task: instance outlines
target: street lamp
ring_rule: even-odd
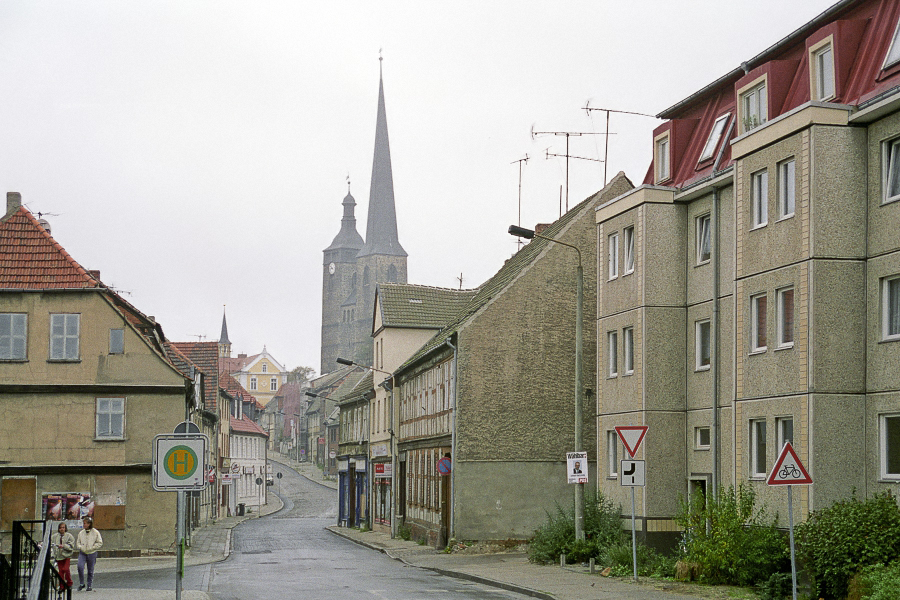
[[[578,257],[576,284],[576,335],[575,362],[575,452],[583,452],[583,383],[582,379],[583,363],[583,271],[581,253],[578,247],[559,240],[538,234],[533,230],[511,225],[507,232],[514,236],[529,239],[536,237],[574,249],[577,253]],[[575,534],[577,540],[584,540],[584,483],[577,483],[575,490]]]

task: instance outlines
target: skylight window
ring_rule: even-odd
[[[725,127],[731,114],[727,113],[717,118],[714,124],[699,160],[703,161],[711,158],[717,148]]]
[[[900,62],[900,21],[898,24],[893,35],[892,41],[884,62],[883,68],[887,68],[899,62]]]

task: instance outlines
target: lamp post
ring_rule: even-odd
[[[575,377],[575,452],[583,451],[583,333],[583,269],[580,249],[574,245],[552,238],[538,234],[533,230],[511,225],[507,232],[514,236],[529,239],[536,237],[574,249],[578,256],[578,264],[576,274],[576,290]],[[584,540],[584,483],[577,483],[575,490],[575,535],[577,540]]]

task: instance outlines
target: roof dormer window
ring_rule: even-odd
[[[891,43],[882,68],[885,69],[899,62],[900,62],[900,21],[895,29]]]
[[[668,131],[657,138],[655,142],[655,154],[654,159],[656,167],[656,182],[658,183],[670,179],[670,141]]]
[[[765,78],[761,81],[753,85],[744,91],[740,93],[740,100],[742,132],[745,133],[765,123],[768,119],[767,88]]]
[[[810,48],[811,86],[812,97],[818,101],[824,101],[832,98],[836,95],[835,84],[834,56],[831,36]]]
[[[718,146],[724,130],[730,116],[730,112],[718,117],[715,121],[699,160],[701,162],[710,159]]]

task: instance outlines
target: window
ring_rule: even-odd
[[[608,332],[608,343],[607,347],[608,351],[608,377],[616,377],[618,373],[617,356],[617,332],[613,331]]]
[[[270,390],[272,391],[276,391],[277,389],[277,377],[271,377],[270,384]]]
[[[778,165],[778,199],[780,218],[787,218],[793,216],[795,211],[795,159],[790,159],[783,162]]]
[[[768,176],[767,169],[751,174],[751,198],[753,217],[753,227],[761,227],[767,225],[768,213]]]
[[[900,200],[900,138],[883,143],[883,150],[882,167],[883,171],[883,203]]]
[[[707,141],[704,147],[699,160],[701,162],[712,158],[730,116],[730,112],[717,118],[715,121]]]
[[[695,448],[700,449],[708,449],[710,446],[710,427],[695,427]]]
[[[751,446],[750,458],[751,460],[751,477],[766,477],[768,468],[766,453],[766,419],[750,420]]]
[[[777,322],[778,346],[782,348],[789,347],[793,347],[794,337],[794,289],[791,287],[782,289],[777,292]]]
[[[747,132],[763,124],[767,121],[767,93],[765,81],[741,94],[741,101],[743,132]]]
[[[696,218],[697,263],[701,264],[709,261],[711,256],[711,216],[708,214]]]
[[[101,439],[124,439],[125,412],[125,398],[96,398],[96,438]]]
[[[882,318],[883,324],[882,328],[883,332],[882,337],[884,340],[895,339],[900,339],[900,276],[894,276],[882,280]]]
[[[618,434],[613,430],[611,431],[607,431],[607,462],[608,478],[616,478],[618,475]]]
[[[900,415],[896,414],[890,415],[882,415],[880,418],[880,443],[881,465],[881,477],[885,479],[900,479]]]
[[[615,233],[608,236],[608,263],[609,279],[611,280],[618,277],[618,264],[619,242],[619,238],[618,233]]]
[[[624,274],[629,274],[633,272],[635,264],[634,249],[634,226],[624,228]]]
[[[695,322],[695,349],[696,363],[695,370],[700,371],[710,369],[710,320],[703,320]]]
[[[267,363],[263,363],[261,369],[262,373],[267,373]]]
[[[257,390],[257,378],[255,377],[251,377],[250,380],[250,390],[252,391]]]
[[[895,30],[890,47],[884,61],[883,69],[888,67],[900,61],[900,23],[899,21],[897,27]]]
[[[779,454],[785,443],[790,442],[795,449],[796,449],[793,432],[793,417],[781,417],[776,419],[777,447]]]
[[[0,313],[0,360],[25,360],[27,356],[27,314],[23,313]]]
[[[50,353],[50,360],[78,360],[79,354],[80,314],[51,314]]]
[[[634,370],[634,342],[633,344],[634,331],[633,327],[628,327],[623,330],[625,361],[625,374],[632,374]]]
[[[109,354],[124,354],[124,329],[110,329],[109,336]]]
[[[815,100],[826,100],[835,96],[835,83],[833,54],[831,45],[828,44],[813,53],[812,65],[814,69],[815,95]]]
[[[766,294],[761,294],[751,298],[751,322],[752,326],[751,335],[751,350],[754,352],[761,352],[767,350],[767,343],[766,330],[767,324],[766,320],[767,300]]]
[[[656,181],[659,182],[670,179],[670,164],[669,137],[666,135],[656,141],[656,153],[655,157],[656,165]]]

